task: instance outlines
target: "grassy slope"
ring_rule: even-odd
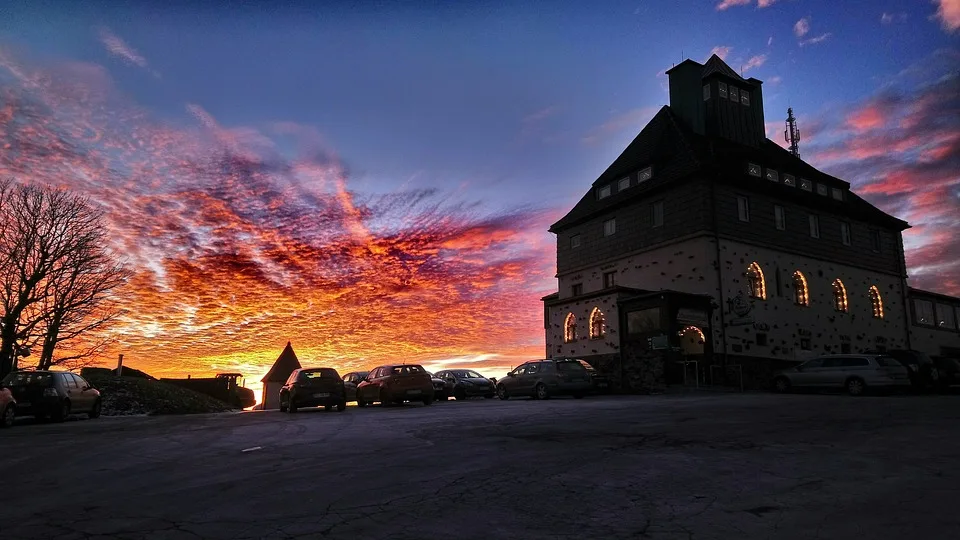
[[[103,415],[170,414],[185,414],[223,412],[233,410],[229,405],[211,397],[191,390],[153,380],[136,377],[116,377],[112,375],[90,374],[85,378],[102,393]]]

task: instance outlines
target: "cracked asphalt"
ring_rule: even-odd
[[[59,424],[35,424],[27,421],[0,433],[0,539],[13,540],[324,538],[410,540],[433,539],[665,539],[960,538],[960,399],[956,396],[899,396],[854,398],[824,395],[680,394],[675,395],[573,399],[448,402],[425,406],[349,408],[345,412],[303,411],[295,415],[267,412],[193,416],[81,419]]]

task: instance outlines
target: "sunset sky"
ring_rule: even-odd
[[[689,2],[636,0],[596,2],[383,2],[362,9],[347,2],[251,3],[239,8],[213,2],[5,2],[0,11],[0,174],[31,183],[65,186],[89,196],[107,211],[116,248],[136,271],[111,357],[122,351],[126,363],[159,377],[241,370],[252,381],[261,377],[289,339],[304,363],[333,365],[343,372],[401,359],[428,365],[471,365],[487,375],[500,376],[511,366],[544,353],[541,297],[556,289],[554,241],[546,227],[566,212],[668,98],[665,70],[687,57],[703,62],[715,51],[737,70],[763,81],[768,137],[781,143],[787,106],[793,107],[803,133],[802,158],[852,183],[861,196],[914,225],[904,236],[911,285],[960,295],[960,0],[859,1],[723,0]]]

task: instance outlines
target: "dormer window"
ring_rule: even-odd
[[[761,177],[761,168],[758,164],[748,163],[748,174],[755,177]]]
[[[740,95],[741,104],[745,106],[750,106],[749,92],[745,90],[741,90]]]
[[[721,82],[718,84],[719,96],[722,98],[727,99],[728,96],[727,87],[726,83]]]
[[[817,193],[822,196],[827,196],[828,194],[828,188],[826,185],[822,184],[817,184]]]
[[[607,185],[602,187],[598,190],[598,199],[603,199],[610,196],[611,194],[611,185]]]
[[[766,179],[774,182],[778,182],[779,180],[779,176],[777,171],[772,169],[767,169],[766,172],[765,177]]]
[[[805,191],[811,192],[812,190],[812,184],[809,180],[802,178],[800,178],[800,188]]]
[[[729,90],[729,99],[734,102],[739,102],[739,92],[737,88],[730,85]]]
[[[796,181],[794,175],[784,174],[783,177],[783,184],[791,187],[795,187],[796,185]]]
[[[710,99],[711,95],[710,90],[710,86],[708,85],[704,85],[703,88],[703,100],[706,101]]]
[[[837,188],[832,188],[831,192],[832,194],[832,198],[836,200],[841,201],[843,200],[843,192],[841,189]]]
[[[647,167],[639,172],[638,178],[638,182],[643,182],[648,180],[652,178],[652,167]]]
[[[625,178],[620,179],[618,183],[618,192],[626,190],[630,185],[630,178],[628,177],[623,177]]]

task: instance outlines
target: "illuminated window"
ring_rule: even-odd
[[[750,264],[746,273],[749,289],[749,296],[753,298],[757,298],[763,300],[767,299],[765,280],[762,270],[758,263],[754,262]]]
[[[873,317],[879,319],[884,319],[884,311],[882,299],[879,289],[875,286],[871,286],[868,292],[872,307]]]
[[[568,313],[568,314],[565,320],[564,329],[564,342],[569,343],[575,341],[577,338],[577,325],[576,316],[572,313]]]
[[[833,289],[834,305],[836,310],[842,312],[848,312],[848,301],[846,289],[841,280],[838,278],[833,281]]]
[[[590,317],[590,339],[598,339],[603,337],[605,333],[605,318],[602,312],[596,306],[592,311]]]
[[[803,306],[809,306],[809,292],[806,277],[799,271],[795,271],[793,275],[794,292],[795,298],[795,304]]]

